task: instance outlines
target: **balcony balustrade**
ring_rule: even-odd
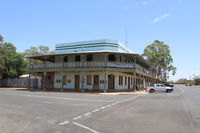
[[[29,70],[33,70],[50,69],[55,69],[72,68],[99,68],[103,67],[104,69],[104,67],[119,68],[132,68],[143,72],[148,74],[152,74],[152,71],[150,71],[147,69],[137,64],[131,63],[114,62],[66,62],[68,63],[64,62],[62,64],[62,62],[60,63],[51,63],[35,64],[30,64],[29,68],[31,69]]]

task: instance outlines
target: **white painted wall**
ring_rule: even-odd
[[[62,75],[67,75],[67,84],[63,86],[63,88],[75,88],[75,75],[80,75],[80,88],[82,88],[81,78],[82,80],[81,73],[79,72],[55,72],[54,83],[54,87],[57,88],[62,88],[62,79]],[[108,75],[112,74],[115,75],[115,89],[128,89],[128,77],[130,77],[130,88],[132,89],[134,85],[134,76],[132,75],[122,73],[118,72],[107,72],[106,77],[107,82],[108,80]],[[95,75],[99,75],[99,88],[102,89],[107,89],[108,85],[108,83],[106,84],[106,88],[104,83],[100,83],[100,81],[105,79],[105,72],[103,71],[99,72],[85,72],[84,76],[83,74],[84,85],[83,89],[93,89],[93,76]],[[91,85],[87,85],[87,75],[92,75],[92,83]],[[119,76],[123,76],[123,85],[119,85]],[[145,85],[146,87],[150,84],[146,82],[143,82],[145,83],[141,85]],[[125,84],[125,77],[127,77],[127,84]],[[61,83],[57,83],[56,80],[61,80]],[[132,83],[131,81],[132,79]]]
[[[60,72],[55,72],[54,79],[54,88],[62,88],[62,73]],[[56,80],[61,80],[61,83],[57,83]]]
[[[119,90],[124,89],[128,89],[128,77],[130,77],[130,88],[133,88],[134,82],[134,76],[132,75],[122,73],[118,72],[111,72],[109,73],[108,74],[108,75],[111,74],[115,75],[115,89],[121,89]],[[119,85],[119,76],[123,76],[123,85]],[[127,77],[127,83],[125,86],[125,77]],[[131,77],[133,81],[131,83]]]
[[[67,75],[67,81],[71,81],[66,83],[68,84],[64,85],[63,84],[63,88],[75,88],[75,75],[80,75],[80,88],[82,88],[82,84],[81,81],[82,80],[81,73],[79,72],[55,72],[54,83],[54,88],[62,88],[62,75]],[[84,87],[83,88],[86,89],[93,89],[93,76],[95,75],[99,75],[99,88],[101,89],[105,89],[105,85],[102,83],[100,83],[100,80],[104,80],[105,76],[105,73],[103,72],[85,72],[85,74],[83,76],[84,83]],[[92,83],[91,85],[87,85],[87,75],[92,75]],[[61,80],[61,83],[57,83],[56,80]]]

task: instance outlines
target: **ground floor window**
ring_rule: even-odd
[[[123,85],[123,76],[119,76],[119,85]]]
[[[92,75],[87,75],[87,85],[91,85],[92,83]]]
[[[66,85],[67,83],[67,75],[63,75],[63,85]]]
[[[125,85],[127,85],[127,77],[125,77]]]

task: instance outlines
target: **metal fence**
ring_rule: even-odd
[[[23,79],[18,78],[16,79],[6,79],[0,80],[0,87],[12,87],[25,88],[29,88],[29,79],[27,78],[21,78]],[[33,88],[38,88],[38,79],[30,79],[30,87]]]

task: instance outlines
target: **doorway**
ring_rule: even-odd
[[[94,75],[94,79],[93,77],[94,81],[93,79],[93,86],[94,84],[93,88],[95,89],[99,89],[99,75]]]
[[[80,87],[80,75],[75,75],[75,89],[79,89]]]
[[[128,77],[128,89],[130,89],[130,77]]]
[[[54,87],[54,78],[55,72],[47,72],[46,77],[45,81],[46,79],[45,83],[46,85],[44,86],[48,89],[53,89]]]
[[[115,79],[114,75],[108,75],[108,89],[110,89],[114,90],[115,88]]]

